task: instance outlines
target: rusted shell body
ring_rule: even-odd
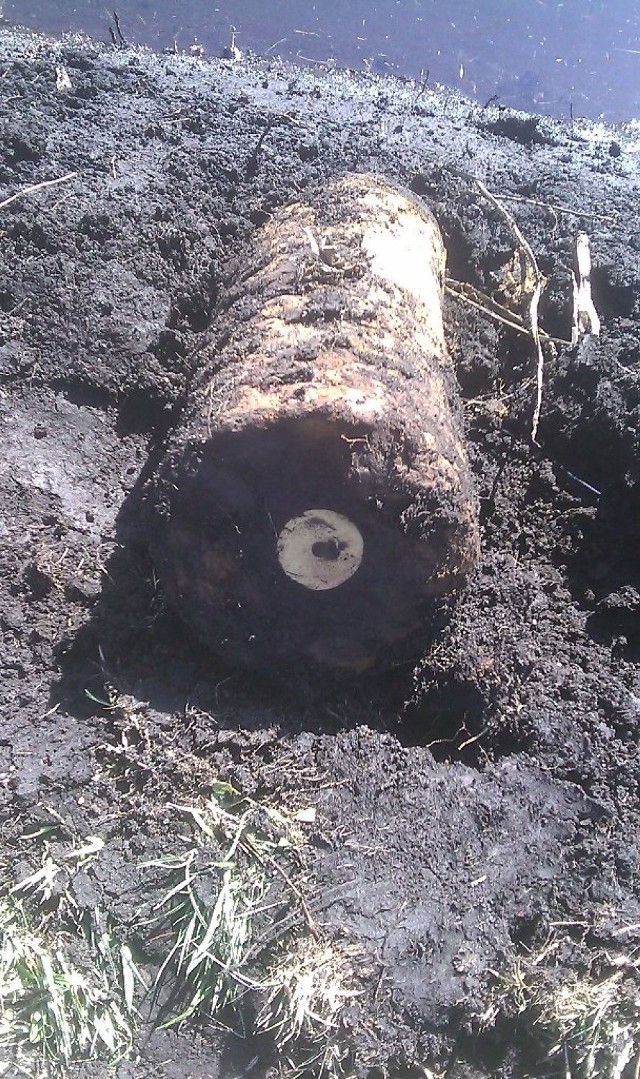
[[[479,541],[476,500],[462,437],[455,381],[445,346],[442,313],[445,253],[438,225],[428,210],[401,191],[371,176],[351,176],[331,184],[315,200],[282,208],[257,235],[253,247],[233,265],[229,289],[217,315],[212,341],[203,350],[203,373],[185,421],[172,440],[154,483],[156,512],[152,547],[161,577],[173,601],[202,638],[229,660],[267,670],[299,663],[318,669],[358,671],[395,664],[419,654],[428,638],[437,600],[461,588],[478,559]]]

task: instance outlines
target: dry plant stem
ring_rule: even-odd
[[[500,310],[508,310],[482,294],[477,290],[473,290],[476,297],[480,296],[486,300],[486,304],[480,303],[478,299],[474,299],[463,290],[459,291],[452,286],[459,283],[447,278],[445,285],[445,292],[480,311],[488,317],[529,337],[531,332],[522,322],[518,322],[501,314]],[[540,337],[558,344],[571,345],[570,341],[560,338],[554,337],[543,330],[539,329]],[[499,310],[492,310],[489,304],[493,304]],[[465,284],[464,288],[469,289],[469,285]],[[623,367],[623,370],[629,371],[631,370]]]
[[[289,887],[298,898],[309,931],[316,941],[321,940],[321,934],[315,922],[304,897],[300,891],[294,884],[286,873],[270,855],[269,860],[280,874]]]
[[[563,1043],[563,1052],[565,1063],[565,1079],[572,1079],[572,1074],[569,1061],[568,1049],[566,1039]]]
[[[583,210],[568,208],[570,207],[546,203],[546,202],[522,196],[505,194],[500,196],[501,201],[509,201],[525,203],[531,205],[547,210],[554,214],[559,213],[569,214],[583,218],[603,221],[611,223],[615,223],[615,218],[609,215],[604,215],[584,212]]]
[[[532,442],[537,444],[537,435],[541,409],[544,367],[544,360],[538,323],[538,310],[540,297],[544,286],[545,280],[539,268],[533,251],[513,217],[500,202],[479,179],[474,178],[474,182],[481,193],[498,211],[508,223],[520,245],[527,256],[533,271],[535,284],[531,298],[529,309],[530,331],[537,350],[536,395],[536,402],[532,421],[531,436]]]
[[[0,203],[0,210],[4,209],[16,201],[26,196],[47,188],[69,181],[77,176],[77,172],[73,171],[61,177],[31,185],[12,195]]]
[[[640,922],[627,925],[623,926],[617,929],[612,931],[612,936],[619,936],[627,933],[631,933],[635,932],[640,929]]]
[[[458,291],[447,281],[445,287],[447,293],[452,296],[462,301],[498,322],[528,336],[530,331],[522,324],[514,321],[503,316],[468,296],[464,291]]]
[[[287,886],[297,898],[300,903],[304,918],[310,933],[317,942],[321,939],[321,934],[316,924],[306,901],[303,895],[285,871],[279,864],[276,859],[269,855],[263,857],[255,848],[251,843],[244,841],[241,845],[254,857],[260,861],[264,867],[266,861],[281,875]]]
[[[538,329],[538,305],[544,282],[538,282],[531,300],[530,313],[532,328],[532,333],[537,351],[536,390],[536,402],[532,422],[531,437],[533,444],[538,444],[537,435],[541,409],[544,371],[544,357]]]
[[[493,195],[482,181],[472,174],[446,162],[438,162],[439,167],[446,168],[474,183],[478,190],[494,207],[507,222],[530,262],[534,275],[535,284],[529,308],[530,331],[535,344],[537,353],[536,389],[536,402],[532,421],[531,436],[533,443],[537,444],[537,436],[542,400],[544,361],[538,323],[538,306],[545,280],[540,271],[532,249],[513,217],[500,202],[500,196]]]
[[[640,370],[636,371],[630,368],[623,365],[617,360],[615,360],[616,365],[623,373],[622,377],[626,376],[630,376],[636,379],[640,378]]]

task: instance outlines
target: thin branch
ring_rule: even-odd
[[[473,307],[494,320],[525,335],[530,337],[530,329],[521,321],[516,321],[517,316],[507,308],[469,284],[455,281],[455,279],[447,277],[445,283],[445,291],[450,295]],[[563,338],[556,337],[540,329],[540,337],[561,345],[570,345],[571,342]],[[454,284],[460,286],[460,290],[453,288]],[[480,299],[486,301],[481,304]],[[630,369],[622,368],[631,372]]]
[[[267,861],[281,876],[290,890],[298,898],[308,930],[316,941],[321,940],[321,935],[304,896],[282,867],[273,856],[266,854],[262,855],[248,837],[239,844],[264,866]]]
[[[528,259],[534,275],[534,286],[529,307],[530,332],[537,350],[536,391],[536,401],[533,415],[531,431],[531,439],[536,444],[542,401],[544,366],[544,357],[542,349],[538,320],[538,310],[540,298],[545,284],[545,279],[539,268],[534,252],[512,215],[478,178],[474,178],[474,182],[481,194],[488,200],[507,222]]]
[[[0,203],[0,210],[4,209],[19,199],[43,189],[66,182],[76,177],[78,175],[75,171],[67,174],[61,177],[41,182],[27,187],[9,197]]]
[[[505,219],[509,225],[521,246],[524,250],[528,257],[537,279],[544,280],[531,246],[524,236],[513,216],[509,212],[500,202],[500,196],[494,196],[479,178],[474,178],[474,182],[483,195]]]
[[[268,860],[276,871],[280,874],[287,885],[294,894],[298,898],[308,930],[316,941],[321,940],[321,935],[304,896],[285,871],[271,855],[267,855]]]
[[[533,251],[514,218],[499,200],[499,196],[494,196],[482,181],[472,174],[445,162],[437,162],[438,166],[446,168],[473,183],[482,196],[488,200],[508,224],[529,261],[534,277],[534,286],[529,306],[529,318],[531,335],[536,347],[537,357],[536,384],[536,401],[532,420],[531,439],[537,445],[537,435],[541,409],[544,368],[544,359],[538,322],[538,310],[540,297],[546,281],[539,268]]]
[[[445,291],[450,295],[468,304],[496,321],[513,329],[529,337],[529,330],[523,323],[519,323],[503,316],[468,296],[464,291],[459,291],[453,288],[447,279],[445,286]]]
[[[548,210],[553,213],[563,213],[588,219],[604,221],[611,223],[615,223],[616,219],[612,216],[586,212],[582,210],[569,208],[570,207],[546,203],[546,202],[518,195],[513,195],[505,194],[499,196],[502,201],[515,201],[532,205]]]
[[[542,403],[543,380],[544,372],[544,357],[538,327],[538,306],[544,283],[543,281],[538,281],[531,300],[530,309],[531,329],[537,352],[536,385],[536,402],[532,419],[531,436],[532,442],[537,444],[537,435]]]

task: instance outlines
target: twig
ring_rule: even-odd
[[[577,476],[565,468],[563,470],[568,477],[575,482],[589,491],[597,497],[601,497],[602,491],[595,487],[591,484]]]
[[[570,207],[546,203],[546,202],[518,195],[513,195],[505,194],[500,196],[501,201],[515,201],[532,205],[548,210],[553,213],[564,213],[589,219],[605,221],[611,223],[615,223],[616,219],[612,216],[593,213],[588,213],[581,210],[569,208]]]
[[[452,164],[440,161],[435,163],[438,167],[447,169],[475,184],[477,189],[494,207],[507,222],[528,259],[534,276],[534,286],[529,306],[529,315],[530,331],[537,351],[536,390],[536,401],[532,420],[531,435],[532,441],[537,444],[537,435],[541,409],[544,368],[544,358],[538,321],[538,310],[541,293],[546,282],[539,268],[533,251],[512,215],[476,176]]]
[[[612,931],[612,936],[618,936],[624,934],[628,932],[637,932],[640,928],[640,922],[639,922],[623,926],[617,929]]]
[[[113,13],[113,18],[119,43],[124,47],[127,47],[127,42],[122,32],[120,21],[118,13],[115,10]]]
[[[68,173],[64,176],[50,180],[44,181],[27,187],[9,197],[0,203],[0,210],[4,209],[21,198],[43,189],[68,181],[78,175],[76,171]]]
[[[536,386],[536,402],[532,419],[531,436],[532,442],[537,444],[537,434],[541,410],[544,372],[544,358],[538,328],[538,308],[544,282],[540,281],[536,286],[530,305],[530,314],[532,334],[537,351]]]
[[[530,331],[523,322],[513,321],[517,317],[510,318],[499,312],[504,311],[510,313],[507,308],[482,293],[467,283],[462,284],[462,292],[455,289],[452,284],[461,284],[450,277],[445,280],[445,291],[450,295],[470,305],[496,321],[530,337]],[[541,329],[539,329],[541,338],[563,345],[571,345],[570,341],[556,337]],[[485,305],[467,294],[469,290],[486,301]],[[622,368],[630,373],[635,374],[631,369]],[[492,310],[487,304],[492,304],[496,310]]]
[[[524,236],[513,216],[509,212],[478,178],[474,178],[474,182],[481,193],[498,211],[508,223],[522,249],[528,258],[534,277],[534,286],[529,307],[529,314],[530,330],[537,352],[536,391],[536,402],[533,415],[531,431],[531,439],[536,445],[542,400],[544,365],[544,360],[538,323],[538,310],[540,298],[545,284],[545,279],[538,266],[537,261],[531,246]]]
[[[317,942],[321,939],[321,935],[309,908],[304,896],[281,866],[273,856],[267,854],[263,855],[258,851],[253,843],[248,838],[240,842],[240,845],[259,861],[264,865],[266,861],[280,874],[288,887],[298,899],[303,913],[304,918],[310,933]]]
[[[252,179],[257,172],[261,150],[266,137],[275,125],[277,123],[276,119],[269,119],[259,137],[257,142],[248,159],[245,168],[245,175],[247,179]]]
[[[374,991],[373,996],[373,1002],[375,1003],[381,988],[383,980],[387,970],[387,965],[381,962],[379,974]]]
[[[275,870],[280,874],[287,885],[299,900],[306,924],[311,934],[316,941],[321,940],[321,935],[302,892],[296,886],[285,871],[279,864],[276,859],[267,854],[267,859],[272,865]]]
[[[456,290],[447,280],[445,284],[445,291],[450,295],[463,301],[498,322],[528,336],[530,331],[521,323],[516,322],[501,315],[495,311],[473,299],[464,292]]]
[[[640,377],[640,370],[635,370],[631,368],[627,367],[622,364],[616,359],[614,359],[616,366],[625,374],[619,377],[624,377],[624,375],[630,376],[637,379]]]
[[[469,737],[464,741],[457,747],[457,751],[460,752],[464,749],[478,741],[486,734],[488,730],[488,725],[475,735]]]

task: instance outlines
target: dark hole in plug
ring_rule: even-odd
[[[327,561],[334,561],[338,559],[340,552],[340,547],[334,539],[325,541],[317,541],[312,546],[312,552],[315,557]]]

